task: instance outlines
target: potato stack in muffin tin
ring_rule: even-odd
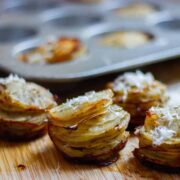
[[[46,110],[55,106],[57,102],[55,102],[52,94],[46,89],[34,83],[28,82],[21,78],[15,75],[11,75],[6,78],[0,78],[0,135],[8,139],[29,139],[42,134],[46,131],[47,127],[47,119]]]
[[[109,33],[105,35],[101,38],[101,44],[108,47],[114,47],[128,49],[135,48],[144,45],[152,40],[152,37],[148,34],[143,32],[137,31],[118,31],[120,32],[115,32]]]
[[[125,131],[129,123],[130,115],[120,107],[112,104],[113,91],[109,90],[98,92],[89,92],[84,95],[70,100],[54,108],[49,111],[49,134],[52,140],[58,149],[62,152],[65,157],[83,162],[95,162],[100,164],[113,162],[113,161],[117,160],[119,150],[123,148],[127,140],[129,133]]]
[[[19,60],[25,63],[32,64],[49,64],[54,63],[67,62],[76,58],[84,54],[86,50],[85,46],[83,44],[78,38],[73,37],[69,37],[63,36],[65,37],[61,37],[56,40],[49,41],[30,51],[24,53],[19,56]]]
[[[162,83],[154,79],[153,75],[151,73],[147,73],[145,74],[140,71],[136,71],[135,73],[130,72],[118,77],[114,82],[108,84],[108,88],[111,88],[114,92],[115,93],[114,102],[122,107],[131,114],[131,118],[130,125],[133,128],[140,125],[143,125],[145,117],[146,111],[153,106],[159,106],[163,105],[167,101],[166,86]]]
[[[138,159],[162,166],[174,168],[180,168],[180,107],[166,107],[162,108],[158,107],[152,107],[147,113],[144,128],[143,126],[140,130],[139,137],[140,142],[139,143],[140,148],[136,149],[134,153],[135,155]]]

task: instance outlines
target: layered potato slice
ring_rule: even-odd
[[[153,75],[151,73],[147,73],[145,74],[140,71],[135,71],[137,72],[132,72],[126,73],[120,76],[113,82],[108,84],[108,88],[111,88],[114,92],[115,93],[114,102],[115,103],[121,106],[127,111],[131,114],[131,119],[130,123],[131,127],[135,127],[141,125],[143,125],[146,113],[147,110],[153,106],[161,106],[165,104],[168,98],[166,94],[166,86],[162,83],[154,79]]]
[[[144,127],[141,128],[139,134],[139,148],[135,149],[134,153],[137,158],[143,161],[151,162],[152,163],[162,166],[174,168],[180,168],[180,107],[152,107],[147,113]]]
[[[93,91],[91,92],[86,93],[84,96],[80,96],[76,98],[70,99],[72,100],[67,100],[67,102],[62,104],[61,105],[51,109],[49,112],[50,120],[52,119],[56,119],[56,121],[52,121],[53,124],[58,124],[58,126],[60,126],[68,128],[72,128],[77,126],[80,122],[97,117],[98,116],[105,113],[107,111],[107,107],[111,104],[112,104],[112,100],[113,94],[111,90],[106,90],[108,91],[102,91],[97,93]]]
[[[47,131],[47,115],[44,113],[21,113],[11,112],[7,112],[0,110],[0,136],[6,139],[20,140],[31,139],[35,137],[39,136],[43,134]]]
[[[17,76],[10,75],[9,77],[5,78],[0,78],[0,109],[2,109],[6,111],[15,112],[19,112],[30,111],[34,112],[34,111],[38,112],[42,111],[43,112],[47,109],[48,109],[56,105],[53,95],[46,89],[34,83],[28,82],[27,82],[22,78],[20,78]]]
[[[127,127],[128,123],[129,122],[125,120],[129,118],[129,115],[118,106],[114,105],[113,105],[108,108],[108,109],[106,113],[100,116],[91,119],[79,124],[77,129],[67,136],[64,136],[69,133],[69,129],[66,129],[62,127],[60,131],[57,130],[57,131],[53,133],[55,136],[60,137],[65,137],[61,140],[64,142],[68,142],[67,141],[74,145],[83,143],[87,143],[87,141],[90,146],[89,141],[91,141],[94,139],[99,140],[99,138],[105,137],[105,139],[106,139],[112,136],[116,135],[120,133],[119,129],[124,132]],[[117,133],[117,134],[115,134],[114,129],[115,128]],[[83,134],[83,136],[79,137],[79,134]],[[60,127],[56,126],[55,128],[57,129]],[[104,136],[105,134],[109,136]]]
[[[8,139],[29,139],[34,137],[40,135],[46,131],[47,127],[47,110],[52,107],[56,105],[53,95],[46,89],[34,83],[26,82],[23,78],[19,78],[19,77],[15,75],[11,75],[6,78],[0,78],[0,131],[0,135]]]
[[[87,94],[71,100],[57,107],[50,110],[50,114],[56,110],[57,110],[55,119],[51,114],[49,117],[49,134],[52,140],[58,149],[67,157],[71,159],[79,160],[85,162],[93,162],[102,163],[110,161],[118,156],[119,150],[123,148],[128,138],[129,134],[126,130],[131,116],[120,107],[116,105],[112,105],[112,100],[113,94],[111,90],[105,90],[107,91],[85,93]],[[62,106],[69,106],[69,108],[63,110],[64,113],[61,114]],[[82,98],[81,103],[77,103],[78,98]],[[73,127],[76,123],[76,128],[67,128],[67,121],[68,123],[68,127]],[[98,107],[90,108],[93,106],[98,103]],[[94,108],[100,110],[100,114],[98,111],[94,111]],[[74,103],[72,108],[72,102],[76,101],[76,103]],[[106,104],[98,102],[106,102]],[[87,116],[84,115],[87,114]]]

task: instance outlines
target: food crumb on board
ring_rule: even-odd
[[[22,170],[26,169],[26,166],[22,164],[18,164],[17,167],[18,169]]]

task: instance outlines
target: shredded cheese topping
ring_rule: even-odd
[[[160,126],[156,128],[152,131],[151,131],[153,138],[153,143],[154,145],[158,145],[163,144],[161,143],[168,139],[172,138],[176,133],[175,131],[171,130],[166,127],[162,126]]]
[[[160,120],[168,123],[168,125],[170,125],[176,120],[180,119],[180,108],[178,107],[173,107],[175,108],[169,107],[165,107],[161,108],[159,107],[152,107],[149,111],[154,114],[157,114]]]
[[[153,144],[155,145],[159,145],[163,143],[164,141],[176,136],[180,130],[180,107],[166,107],[162,108],[158,107],[153,107],[148,111],[151,111],[149,112],[158,116],[157,122],[158,124],[158,126],[154,129],[149,132],[152,134],[153,140]]]
[[[124,90],[126,88],[135,87],[139,88],[143,88],[147,86],[152,84],[154,80],[153,74],[149,73],[144,74],[144,73],[140,71],[136,71],[135,73],[130,72],[126,73],[122,76],[120,76],[115,80],[114,85],[114,89],[118,91],[119,90]]]
[[[116,92],[123,92],[124,98],[125,100],[126,98],[129,90],[131,90],[133,88],[138,88],[138,90],[143,89],[153,84],[154,80],[155,80],[152,74],[150,73],[148,73],[144,74],[144,73],[140,71],[136,71],[135,73],[131,72],[126,73],[123,75],[118,77],[114,82],[113,86],[113,90]]]
[[[74,110],[79,109],[83,104],[88,102],[91,103],[103,98],[103,99],[107,99],[111,100],[111,99],[113,95],[112,91],[110,90],[106,90],[108,91],[104,91],[96,93],[95,91],[91,91],[84,94],[86,95],[81,96],[68,100],[59,107],[62,107],[58,110],[62,111],[60,112],[65,111],[70,109]],[[57,108],[54,108],[55,112]]]

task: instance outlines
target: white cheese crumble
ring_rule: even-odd
[[[80,96],[66,101],[67,102],[61,105],[66,105],[67,108],[71,108],[76,109],[84,103],[89,102],[94,102],[100,99],[111,99],[112,92],[109,90],[105,91],[104,91],[96,93],[95,91],[91,91],[86,93],[85,94],[84,96]]]
[[[157,123],[158,121],[158,127],[157,127],[149,132],[152,134],[153,142],[154,145],[159,145],[163,143],[164,141],[169,139],[177,135],[179,130],[180,130],[180,107],[162,107],[164,108],[158,107],[153,107],[148,111],[151,111],[149,112],[158,116]]]
[[[152,84],[154,80],[154,78],[152,74],[151,73],[147,73],[145,74],[139,70],[134,73],[130,72],[123,74],[125,75],[120,76],[115,80],[114,85],[114,90],[124,90],[126,88],[132,87],[143,88],[147,86]]]
[[[169,127],[175,120],[180,120],[180,108],[178,107],[162,107],[164,108],[158,107],[153,107],[149,109],[150,113],[155,114],[157,114],[159,119],[160,119],[162,124],[162,120],[165,124],[167,121]]]
[[[146,74],[138,70],[138,71],[134,72],[136,73],[130,72],[123,74],[125,75],[120,76],[114,81],[113,86],[113,90],[119,92],[117,91],[122,91],[124,96],[123,98],[126,99],[128,92],[130,89],[136,87],[134,88],[142,89],[152,84],[153,84],[154,80],[155,80],[152,74],[150,73],[146,73]]]
[[[151,131],[153,138],[153,144],[155,145],[159,145],[163,143],[161,142],[165,142],[164,141],[169,139],[173,137],[176,133],[174,130],[168,129],[169,128],[162,126],[160,126],[156,128],[152,131],[151,129]]]
[[[18,75],[14,74],[15,75],[11,74],[7,77],[5,78],[0,78],[0,84],[4,84],[5,85],[13,82],[26,83],[25,79],[19,77]]]
[[[103,91],[97,92],[93,91],[86,93],[84,94],[86,95],[81,96],[68,100],[64,103],[52,109],[51,108],[51,113],[55,115],[56,116],[60,116],[61,118],[68,119],[69,117],[74,115],[74,113],[81,113],[82,111],[82,109],[84,109],[88,111],[92,111],[91,107],[93,103],[95,105],[99,102],[105,103],[100,106],[100,108],[98,105],[97,109],[102,109],[102,107],[105,107],[112,103],[112,99],[113,93],[111,90],[105,90]],[[107,102],[103,102],[102,100],[107,100]],[[88,108],[89,106],[90,108],[90,109]],[[96,110],[95,108],[94,110]]]

